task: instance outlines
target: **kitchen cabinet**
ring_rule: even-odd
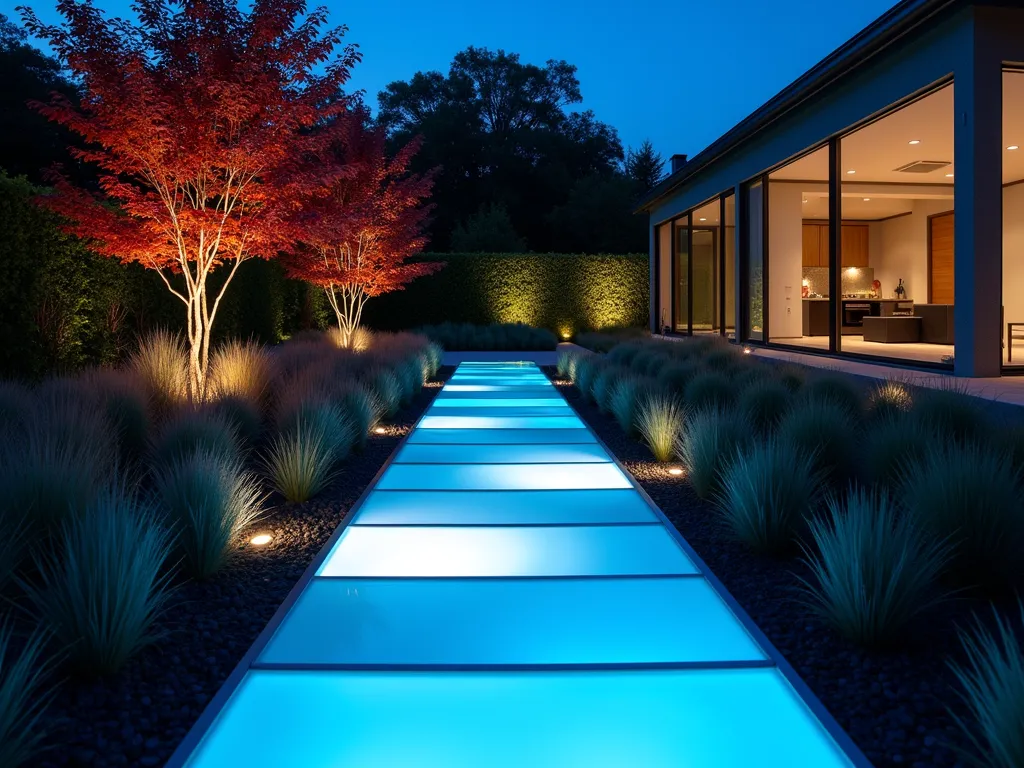
[[[829,236],[830,228],[828,223],[812,222],[804,222],[802,226],[802,266],[807,267],[829,267]],[[841,229],[842,267],[869,267],[869,227],[865,224],[853,224],[843,223]]]

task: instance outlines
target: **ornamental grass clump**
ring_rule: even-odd
[[[649,380],[633,375],[626,374],[616,379],[612,386],[609,398],[609,410],[616,420],[620,427],[626,434],[631,436],[636,433],[637,423],[637,416],[641,399],[651,387]]]
[[[616,382],[628,374],[628,370],[611,365],[605,365],[595,377],[591,387],[591,394],[595,403],[602,413],[608,413],[610,409],[610,399],[613,388]]]
[[[121,464],[126,467],[136,462],[146,452],[151,430],[151,423],[146,392],[140,381],[133,375],[105,369],[98,369],[87,374],[81,378],[81,385],[105,417],[113,436]]]
[[[711,499],[720,491],[725,472],[740,451],[750,443],[752,438],[751,430],[741,414],[732,409],[724,410],[711,407],[690,412],[677,436],[675,449],[691,486],[700,498]]]
[[[208,410],[218,419],[223,419],[236,435],[238,448],[243,453],[247,453],[257,446],[263,434],[263,418],[261,413],[251,401],[245,398],[229,396],[220,399],[208,406]]]
[[[419,360],[415,356],[404,360],[396,366],[396,373],[402,385],[402,397],[401,402],[407,406],[420,391],[425,383],[423,368]]]
[[[970,714],[970,723],[954,713],[953,717],[973,747],[964,757],[972,764],[984,768],[1020,768],[1024,763],[1024,604],[1018,603],[1019,619],[1015,626],[994,610],[994,629],[977,619],[973,628],[959,634],[967,657],[965,662],[952,662],[951,666],[961,688],[959,693]]]
[[[815,466],[813,456],[805,453],[788,442],[772,437],[765,441],[752,443],[743,448],[724,470],[721,482],[722,490],[715,502],[723,521],[735,537],[757,552],[777,554],[791,549],[795,541],[805,530],[807,518],[817,501],[822,481],[821,473]]]
[[[677,437],[683,426],[685,412],[681,401],[674,395],[661,392],[649,392],[641,399],[639,409],[636,415],[637,429],[657,462],[670,462],[675,456]]]
[[[735,389],[727,377],[720,373],[714,372],[702,372],[693,377],[684,390],[684,400],[687,407],[694,410],[708,408],[726,408],[734,403],[735,395]]]
[[[615,345],[607,354],[606,357],[609,362],[622,366],[630,366],[633,360],[644,348],[641,344],[634,342],[628,342]]]
[[[293,421],[273,442],[264,461],[264,468],[275,490],[291,502],[303,502],[315,496],[334,479],[336,464],[350,451],[355,438],[355,428],[344,413],[335,405],[327,403],[314,403],[296,413]]]
[[[796,365],[789,364],[785,364],[777,367],[778,380],[793,394],[801,390],[806,380],[806,373],[805,369]]]
[[[559,351],[557,358],[556,370],[559,377],[573,382],[575,379],[576,367],[579,355],[578,351],[572,350],[563,350]]]
[[[582,398],[588,402],[592,402],[591,388],[595,378],[603,365],[605,365],[604,361],[596,355],[590,354],[581,354],[577,360],[575,374],[574,383]]]
[[[927,426],[946,438],[961,441],[976,439],[982,439],[989,427],[988,420],[979,400],[970,395],[964,384],[944,381],[941,388],[923,388],[918,391],[909,414],[910,419]]]
[[[435,377],[442,366],[444,350],[442,346],[435,342],[431,341],[424,349],[424,354],[426,361],[427,368],[425,372],[425,378],[430,381]]]
[[[165,466],[200,451],[214,454],[227,459],[233,459],[239,455],[239,440],[237,432],[223,412],[214,411],[208,408],[196,409],[189,407],[179,412],[166,423],[151,447],[150,462],[155,469]]]
[[[110,484],[87,506],[61,523],[56,536],[35,559],[37,577],[23,586],[41,626],[50,633],[64,652],[69,665],[75,673],[88,677],[116,674],[136,652],[159,637],[153,624],[166,605],[171,594],[166,566],[171,550],[171,538],[152,506],[138,500],[136,489],[121,480]]]
[[[896,416],[882,419],[865,433],[866,447],[860,452],[861,470],[865,481],[896,490],[905,472],[916,462],[922,458],[929,445],[939,439],[938,435],[927,425]]]
[[[778,380],[763,378],[748,385],[740,395],[737,405],[739,410],[751,426],[762,433],[770,432],[776,427],[788,410],[792,397],[789,389]]]
[[[16,382],[10,381],[0,381],[0,436],[8,440],[23,436],[26,430],[33,405],[32,395],[28,388]]]
[[[914,401],[912,390],[909,385],[896,379],[887,379],[873,387],[868,397],[868,413],[875,420],[890,420],[899,418],[908,413],[912,408]]]
[[[851,417],[859,417],[863,410],[864,400],[860,387],[848,376],[838,373],[826,373],[815,376],[807,381],[801,389],[801,394],[804,399],[815,402],[826,402],[845,409]]]
[[[11,768],[28,764],[40,751],[45,733],[40,726],[40,720],[52,697],[52,689],[45,687],[51,664],[43,658],[45,636],[38,632],[29,637],[16,655],[13,646],[13,625],[6,621],[0,625],[0,766]]]
[[[657,379],[662,386],[681,397],[690,381],[701,371],[700,365],[688,362],[674,362],[663,367],[657,374]]]
[[[166,329],[159,329],[140,339],[137,349],[129,359],[128,366],[144,385],[154,409],[161,414],[179,405],[187,399],[189,362],[187,352],[182,338]]]
[[[157,499],[173,534],[183,570],[194,579],[206,579],[219,571],[235,552],[234,544],[237,536],[259,518],[262,512],[263,495],[257,477],[244,470],[240,461],[209,451],[201,450],[178,458],[168,465],[157,469],[154,479]]]
[[[262,345],[253,341],[246,342],[231,340],[214,349],[211,355],[207,393],[208,399],[216,400],[227,397],[242,398],[260,408],[264,407],[274,373],[273,358],[268,350]]]
[[[385,367],[377,367],[367,372],[364,378],[364,383],[372,393],[379,405],[383,418],[392,418],[400,409],[402,391],[400,382],[393,370]]]
[[[703,365],[710,370],[724,373],[730,371],[737,363],[739,355],[734,349],[726,347],[716,347],[710,349],[702,358]]]
[[[1011,458],[997,448],[970,443],[948,443],[932,440],[921,459],[908,466],[901,476],[899,496],[917,523],[936,538],[949,541],[952,548],[950,573],[957,583],[966,587],[980,586],[986,592],[996,594],[1019,588],[1024,582],[1024,502],[1020,475],[1013,465]]]
[[[948,546],[926,534],[911,517],[899,513],[889,494],[853,488],[842,498],[828,498],[826,515],[811,520],[810,531],[813,546],[803,543],[804,560],[811,572],[811,579],[803,580],[810,606],[845,638],[868,648],[886,647],[898,644],[911,621],[940,598],[936,584],[948,558]]]
[[[370,432],[379,424],[385,406],[378,401],[371,392],[358,385],[352,385],[341,397],[339,404],[348,421],[352,425],[352,429],[355,447],[360,448],[364,447]]]
[[[780,439],[790,444],[806,455],[814,457],[814,465],[821,470],[823,478],[839,486],[855,475],[857,458],[856,446],[858,441],[857,426],[848,408],[830,399],[808,399],[795,403],[780,421],[777,430]]]

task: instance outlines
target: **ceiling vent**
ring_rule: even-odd
[[[946,167],[952,164],[948,161],[915,161],[894,169],[894,172],[899,172],[915,174],[926,174]]]

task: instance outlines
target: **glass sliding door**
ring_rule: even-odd
[[[690,277],[691,261],[690,257],[691,239],[690,214],[687,214],[674,222],[674,325],[673,330],[678,333],[689,333],[690,323]]]
[[[721,229],[722,236],[720,247],[723,255],[722,266],[724,289],[721,300],[723,311],[724,334],[731,339],[736,339],[736,292],[735,213],[735,198],[734,194],[729,194],[722,200]]]
[[[692,279],[692,329],[692,333],[719,333],[721,329],[720,290],[721,206],[717,199],[693,212],[690,256]]]
[[[746,189],[746,211],[744,228],[746,251],[746,269],[747,275],[745,295],[746,332],[744,337],[750,340],[760,341],[764,339],[764,208],[765,199],[763,182],[759,180],[748,185]]]

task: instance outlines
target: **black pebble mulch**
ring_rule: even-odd
[[[280,499],[248,535],[271,534],[271,543],[261,547],[242,544],[237,557],[221,572],[207,581],[182,583],[156,629],[166,636],[140,653],[121,673],[112,679],[90,682],[62,681],[39,726],[46,732],[46,750],[38,756],[38,768],[105,768],[109,766],[159,766],[164,764],[349,510],[439,390],[439,383],[424,389],[411,405],[389,422],[384,434],[371,434],[366,447],[343,464],[340,476],[321,498],[302,504],[289,504]]]
[[[718,578],[877,768],[900,766],[919,768],[964,766],[963,753],[971,748],[948,709],[966,718],[947,660],[962,659],[956,628],[971,626],[973,614],[992,616],[987,602],[964,597],[946,602],[923,616],[904,649],[892,652],[868,652],[842,639],[803,604],[799,576],[810,576],[798,558],[776,559],[755,555],[731,537],[718,520],[713,506],[697,497],[683,479],[668,475],[666,465],[655,464],[646,446],[626,436],[614,420],[583,400],[576,389],[556,380],[559,390],[631,473]]]

